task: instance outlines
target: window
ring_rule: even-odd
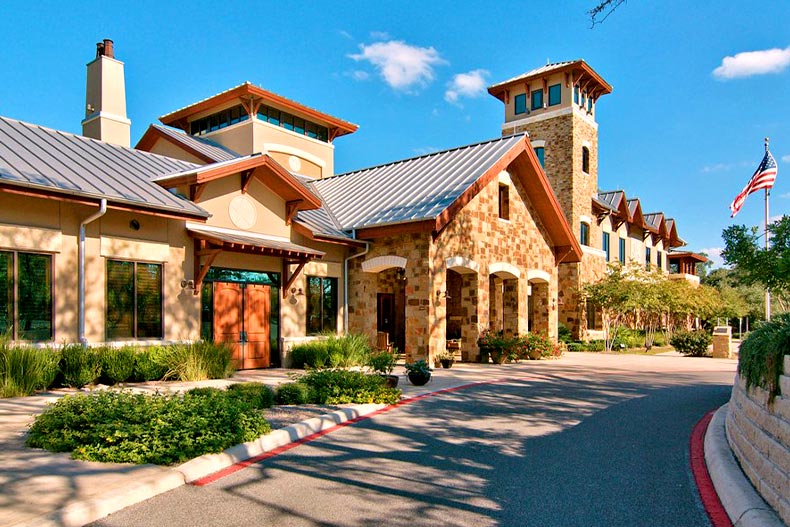
[[[536,90],[531,92],[531,110],[537,110],[543,107],[543,90]]]
[[[585,305],[587,328],[589,330],[602,330],[602,320],[598,313],[600,309],[597,305],[590,301],[587,301]]]
[[[619,260],[621,264],[625,264],[626,262],[626,242],[625,238],[620,238],[619,241]]]
[[[509,220],[509,186],[501,184],[499,186],[499,219]]]
[[[580,100],[580,91],[578,86],[574,86],[573,96],[573,100],[574,104],[579,104]]]
[[[159,339],[163,338],[163,321],[162,264],[156,264],[126,261],[107,260],[107,269],[106,339],[110,340],[154,338]]]
[[[587,100],[587,108],[588,112],[591,112],[592,110],[593,105],[593,101],[591,97],[588,97]]]
[[[607,262],[609,261],[610,257],[610,233],[606,232],[602,232],[602,248],[605,253],[605,257]]]
[[[526,113],[526,93],[524,94],[519,94],[514,97],[514,110],[516,115],[522,114]]]
[[[548,105],[550,106],[559,105],[561,102],[561,84],[556,84],[549,87],[548,92]]]
[[[337,278],[330,278],[311,276],[307,276],[307,333],[311,335],[327,332],[337,332],[337,314],[338,282]]]
[[[543,147],[536,147],[535,146],[534,151],[542,167],[545,169],[545,148]]]
[[[645,252],[645,266],[646,270],[650,270],[651,266],[651,249],[650,247],[646,247]]]
[[[0,335],[9,332],[13,340],[43,341],[51,340],[53,336],[52,310],[52,256],[30,253],[7,252],[0,252]]]
[[[589,234],[590,225],[582,221],[580,231],[580,242],[582,245],[589,246]]]
[[[590,167],[589,169],[590,161],[590,153],[588,147],[584,146],[582,149],[582,169],[584,173],[590,173]]]
[[[663,261],[662,253],[661,251],[657,251],[656,260],[656,264],[658,268],[659,269],[663,269],[663,264],[662,259]]]

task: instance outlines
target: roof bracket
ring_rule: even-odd
[[[241,190],[242,194],[247,194],[249,186],[252,180],[254,169],[249,169],[241,172]]]
[[[291,201],[287,201],[286,204],[286,222],[285,220],[286,225],[290,225],[293,219],[298,211],[301,204],[302,204],[303,200],[295,200]]]
[[[205,244],[202,242],[198,244],[195,244],[194,257],[194,272],[195,282],[194,295],[199,295],[201,290],[203,280],[204,280],[211,266],[217,257],[222,251],[221,249],[206,249]],[[206,256],[207,257],[202,266],[200,261],[202,256]],[[199,248],[200,245],[204,248]]]
[[[295,280],[302,271],[308,260],[304,259],[299,261],[297,269],[291,274],[290,271],[290,262],[284,259],[283,262],[283,274],[282,272],[283,279],[282,296],[284,300]]]
[[[194,203],[198,202],[202,194],[205,189],[206,185],[205,183],[200,183],[190,187],[190,200]]]

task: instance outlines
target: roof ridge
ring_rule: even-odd
[[[522,132],[481,141],[474,143],[468,144],[411,157],[371,166],[331,176],[317,181],[323,181],[342,177],[358,173],[390,166],[443,154],[464,149],[470,148],[505,140],[517,136],[523,136],[528,137],[528,132]]]
[[[316,180],[304,185],[307,187],[321,199],[321,209],[325,210],[327,215],[337,229],[337,230],[341,232],[345,232],[341,224],[334,213],[332,211],[323,195],[320,190],[315,184],[315,182],[320,180]]]

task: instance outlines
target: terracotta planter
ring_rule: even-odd
[[[428,383],[431,377],[430,373],[426,374],[414,373],[408,373],[408,378],[411,383],[416,386],[422,386]]]
[[[454,363],[454,359],[442,359],[441,361],[440,359],[441,366],[444,368],[451,368]]]
[[[491,357],[492,361],[496,364],[502,364],[506,361],[508,353],[503,350],[493,350],[491,353]]]

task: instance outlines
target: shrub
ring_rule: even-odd
[[[101,373],[101,360],[97,351],[92,348],[85,348],[79,344],[68,344],[61,349],[60,368],[63,378],[63,384],[70,387],[81,388],[98,380]]]
[[[47,408],[31,425],[26,445],[56,452],[71,451],[74,459],[107,462],[152,463],[163,465],[179,463],[207,453],[217,453],[231,446],[252,440],[270,431],[270,427],[263,417],[261,412],[243,399],[220,390],[187,391],[183,396],[167,394],[134,394],[130,392],[105,391],[66,396]]]
[[[301,382],[293,382],[284,384],[278,386],[275,393],[275,401],[280,405],[292,405],[309,404],[315,402],[315,395],[312,391],[309,386]]]
[[[770,321],[763,322],[746,337],[740,345],[738,371],[745,379],[747,387],[759,386],[768,391],[771,402],[781,392],[779,378],[783,373],[784,366],[783,361],[785,354],[790,354],[790,313],[784,313],[773,317]]]
[[[52,385],[57,374],[58,370],[59,353],[53,349],[38,349],[26,346],[12,347],[7,339],[3,339],[0,343],[0,397],[13,397],[30,395],[36,391],[45,389]]]
[[[572,341],[572,334],[571,329],[562,323],[559,323],[558,328],[558,341],[568,344]]]
[[[378,375],[372,375],[357,371],[337,369],[333,370],[312,370],[298,380],[308,386],[314,393],[314,399],[317,404],[375,403],[394,404],[400,400],[401,390],[386,387],[384,378]]]
[[[101,366],[102,378],[106,380],[109,384],[115,384],[129,380],[133,377],[135,366],[136,348],[129,346],[124,346],[119,348],[107,347],[100,348],[98,351],[101,359]]]
[[[385,350],[372,352],[369,356],[367,362],[367,366],[374,372],[381,375],[390,375],[396,364],[396,356],[395,354]],[[452,359],[452,355],[448,354],[447,358]],[[440,360],[438,354],[437,355],[437,360]]]
[[[271,388],[264,384],[255,382],[234,383],[228,387],[228,391],[231,397],[237,397],[243,399],[255,408],[262,409],[270,408],[274,402],[274,393]]]
[[[680,353],[690,356],[699,357],[703,356],[707,353],[708,347],[712,340],[712,336],[705,331],[681,331],[674,333],[669,343]]]
[[[585,351],[585,347],[583,342],[574,341],[567,344],[567,347],[568,351],[572,352],[576,352]]]
[[[155,346],[139,350],[135,355],[133,379],[138,382],[151,381],[157,381],[163,379],[168,371],[168,367],[164,363],[163,358],[164,352],[162,347]]]
[[[538,333],[529,333],[521,338],[523,343],[520,349],[521,351],[519,358],[524,359],[533,358],[531,359],[547,358],[552,356],[554,351],[554,346],[548,336]]]
[[[345,368],[366,365],[372,349],[366,336],[357,334],[348,334],[343,336],[327,335],[324,339],[304,343],[294,346],[291,350],[291,360],[294,368]]]
[[[235,371],[231,358],[231,349],[227,343],[218,343],[202,341],[187,343],[175,344],[162,348],[162,354],[160,360],[167,370],[163,378],[181,381],[196,381],[201,380],[227,378]]]

